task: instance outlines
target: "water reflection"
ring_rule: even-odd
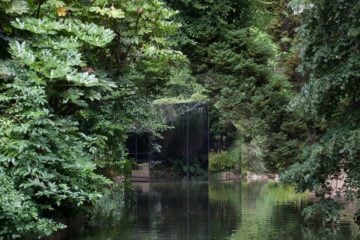
[[[101,201],[95,209],[89,227],[69,233],[64,239],[93,240],[103,239],[112,240],[118,239],[125,240],[199,240],[206,239],[233,240],[237,239],[265,240],[292,239],[296,240],[309,239],[334,239],[345,240],[358,239],[359,229],[350,221],[344,220],[338,228],[323,228],[311,229],[304,227],[301,218],[301,209],[308,201],[308,196],[304,194],[300,195],[293,192],[292,188],[274,183],[242,183],[238,182],[232,183],[179,183],[162,183],[140,184],[134,185],[131,191],[118,190],[107,196]]]

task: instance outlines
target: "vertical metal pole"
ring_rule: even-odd
[[[188,110],[186,113],[186,152],[187,168],[187,181],[189,181],[189,123]]]
[[[135,133],[135,158],[137,164],[138,162],[138,136],[136,131]]]
[[[210,174],[209,169],[209,161],[210,145],[210,121],[209,112],[209,108],[208,104],[206,104],[207,118],[208,122],[207,120],[207,156],[208,172],[208,181],[209,179]]]
[[[208,181],[207,186],[207,200],[208,200],[207,204],[208,202],[207,207],[207,216],[208,214],[207,222],[208,234],[208,238],[209,240],[211,239],[210,236],[210,184]]]
[[[187,163],[187,200],[187,239],[190,240],[190,217],[189,200],[189,119],[188,112],[189,114],[189,110],[187,107],[186,118],[186,149],[187,155],[186,153]]]
[[[187,240],[190,240],[190,215],[189,200],[189,184],[191,183],[187,182],[186,185],[187,183]]]
[[[153,229],[152,230],[152,225],[151,223],[153,222],[151,218],[151,200],[152,194],[151,185],[149,184],[148,202],[148,207],[149,223],[148,221],[149,227],[149,232],[151,233]]]

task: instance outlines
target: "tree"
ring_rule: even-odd
[[[319,1],[292,1],[292,6],[294,10],[301,18],[300,36],[301,40],[300,45],[302,63],[299,68],[305,73],[309,75],[309,79],[299,95],[293,100],[291,105],[294,111],[298,111],[307,122],[307,126],[312,135],[302,153],[302,161],[293,165],[291,169],[283,176],[285,180],[295,183],[300,192],[308,189],[315,192],[323,198],[333,190],[327,180],[342,175],[346,176],[344,191],[351,197],[359,197],[359,186],[360,180],[359,175],[360,139],[359,88],[360,84],[359,77],[359,38],[360,28],[358,16],[360,12],[360,3],[356,1],[332,1],[323,0]]]
[[[101,147],[97,149],[96,159],[103,168],[124,170],[128,164],[126,145],[127,131],[145,131],[155,135],[166,127],[163,120],[152,106],[152,102],[163,95],[170,85],[174,69],[181,70],[186,63],[186,59],[182,53],[173,49],[174,42],[170,39],[179,25],[171,19],[176,12],[166,6],[163,2],[158,0],[144,1],[132,1],[128,0],[116,1],[105,1],[96,2],[88,8],[94,15],[83,12],[79,13],[81,17],[104,25],[113,30],[116,38],[105,48],[100,48],[85,52],[87,58],[91,62],[90,66],[110,78],[117,86],[110,94],[103,96],[104,100],[96,101],[87,109],[80,112],[79,117],[83,132],[96,132],[102,136]],[[74,8],[81,3],[74,3]],[[72,5],[67,7],[71,9]]]
[[[1,93],[0,102],[0,146],[1,172],[3,177],[20,197],[22,196],[29,206],[21,210],[13,208],[29,221],[36,221],[38,217],[33,214],[43,215],[44,211],[50,211],[59,206],[74,206],[93,201],[100,196],[99,187],[107,183],[106,179],[94,173],[96,166],[91,160],[91,151],[89,147],[94,138],[79,131],[78,123],[72,114],[76,110],[88,106],[89,102],[99,98],[100,94],[111,90],[115,85],[107,79],[101,78],[96,74],[81,70],[86,64],[80,51],[82,46],[86,45],[91,48],[104,46],[113,39],[114,33],[110,30],[91,23],[84,23],[77,19],[56,19],[56,7],[49,3],[45,3],[41,6],[52,11],[48,12],[50,16],[45,16],[25,1],[21,1],[20,6],[25,9],[15,11],[15,2],[5,2],[1,7],[2,16],[8,17],[2,28],[7,31],[8,54],[10,58],[5,57],[0,63],[1,75],[0,89]],[[5,236],[21,236],[34,232],[39,235],[48,234],[61,225],[50,224],[50,220],[43,219],[46,224],[40,228],[30,222],[29,229],[24,229],[26,225],[3,232]],[[13,220],[6,206],[0,206],[5,217],[0,220],[9,226],[17,224],[15,217],[17,213],[13,212]],[[30,17],[34,12],[36,17]],[[12,18],[8,15],[17,17]]]
[[[103,187],[110,183],[107,179],[97,173],[104,167],[123,163],[126,155],[124,145],[126,132],[132,127],[143,126],[147,122],[146,128],[154,131],[163,126],[147,108],[153,99],[165,89],[169,79],[168,72],[184,59],[181,53],[172,50],[168,37],[178,26],[169,20],[174,12],[170,10],[160,1],[102,1],[88,2],[72,1],[68,2],[56,1],[4,1],[0,2],[0,39],[1,43],[0,62],[0,178],[4,185],[0,185],[1,193],[5,194],[0,201],[0,221],[4,228],[0,234],[7,238],[25,238],[47,235],[63,226],[46,217],[53,213],[65,212],[85,204],[89,204],[100,197]],[[8,208],[9,202],[19,196],[17,208]]]
[[[190,59],[193,73],[196,77],[198,82],[204,85],[209,99],[215,110],[210,113],[212,121],[212,141],[218,141],[224,138],[231,139],[232,132],[228,132],[229,126],[236,126],[242,146],[242,158],[244,162],[244,167],[254,171],[279,171],[291,164],[295,159],[296,154],[301,145],[300,141],[296,140],[296,135],[303,131],[303,125],[294,114],[287,111],[286,107],[295,91],[286,74],[287,69],[279,65],[281,52],[278,46],[267,32],[274,25],[272,21],[275,17],[270,14],[269,10],[277,6],[275,1],[217,1],[168,1],[175,9],[179,10],[179,21],[183,24],[178,39],[181,49]]]

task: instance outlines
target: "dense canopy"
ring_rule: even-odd
[[[311,190],[321,197],[323,203],[334,207],[325,214],[331,214],[338,206],[325,197],[332,191],[328,179],[346,176],[344,193],[353,198],[360,198],[360,91],[359,66],[360,2],[356,0],[238,0],[234,1],[194,0],[119,0],[69,1],[47,0],[0,0],[0,239],[27,239],[45,236],[65,227],[61,219],[73,212],[80,212],[100,198],[115,175],[127,175],[135,164],[127,155],[126,141],[128,132],[144,131],[156,138],[168,127],[157,105],[184,102],[205,101],[209,104],[210,130],[210,172],[229,170],[269,173],[280,173],[284,181],[294,184],[299,191]],[[159,151],[158,146],[152,144],[153,151]]]

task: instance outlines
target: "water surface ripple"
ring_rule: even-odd
[[[175,182],[173,183],[152,183],[134,184],[132,190],[113,195],[99,205],[98,213],[93,217],[91,227],[69,231],[63,239],[86,240],[203,240],[217,239],[222,240],[323,240],[345,240],[360,239],[360,233],[358,227],[352,222],[351,215],[356,208],[350,204],[343,214],[343,218],[339,226],[330,228],[320,227],[307,227],[302,223],[301,210],[309,201],[307,194],[296,194],[291,187],[286,186],[276,183],[243,183],[239,182],[211,183],[204,182],[192,183]]]

